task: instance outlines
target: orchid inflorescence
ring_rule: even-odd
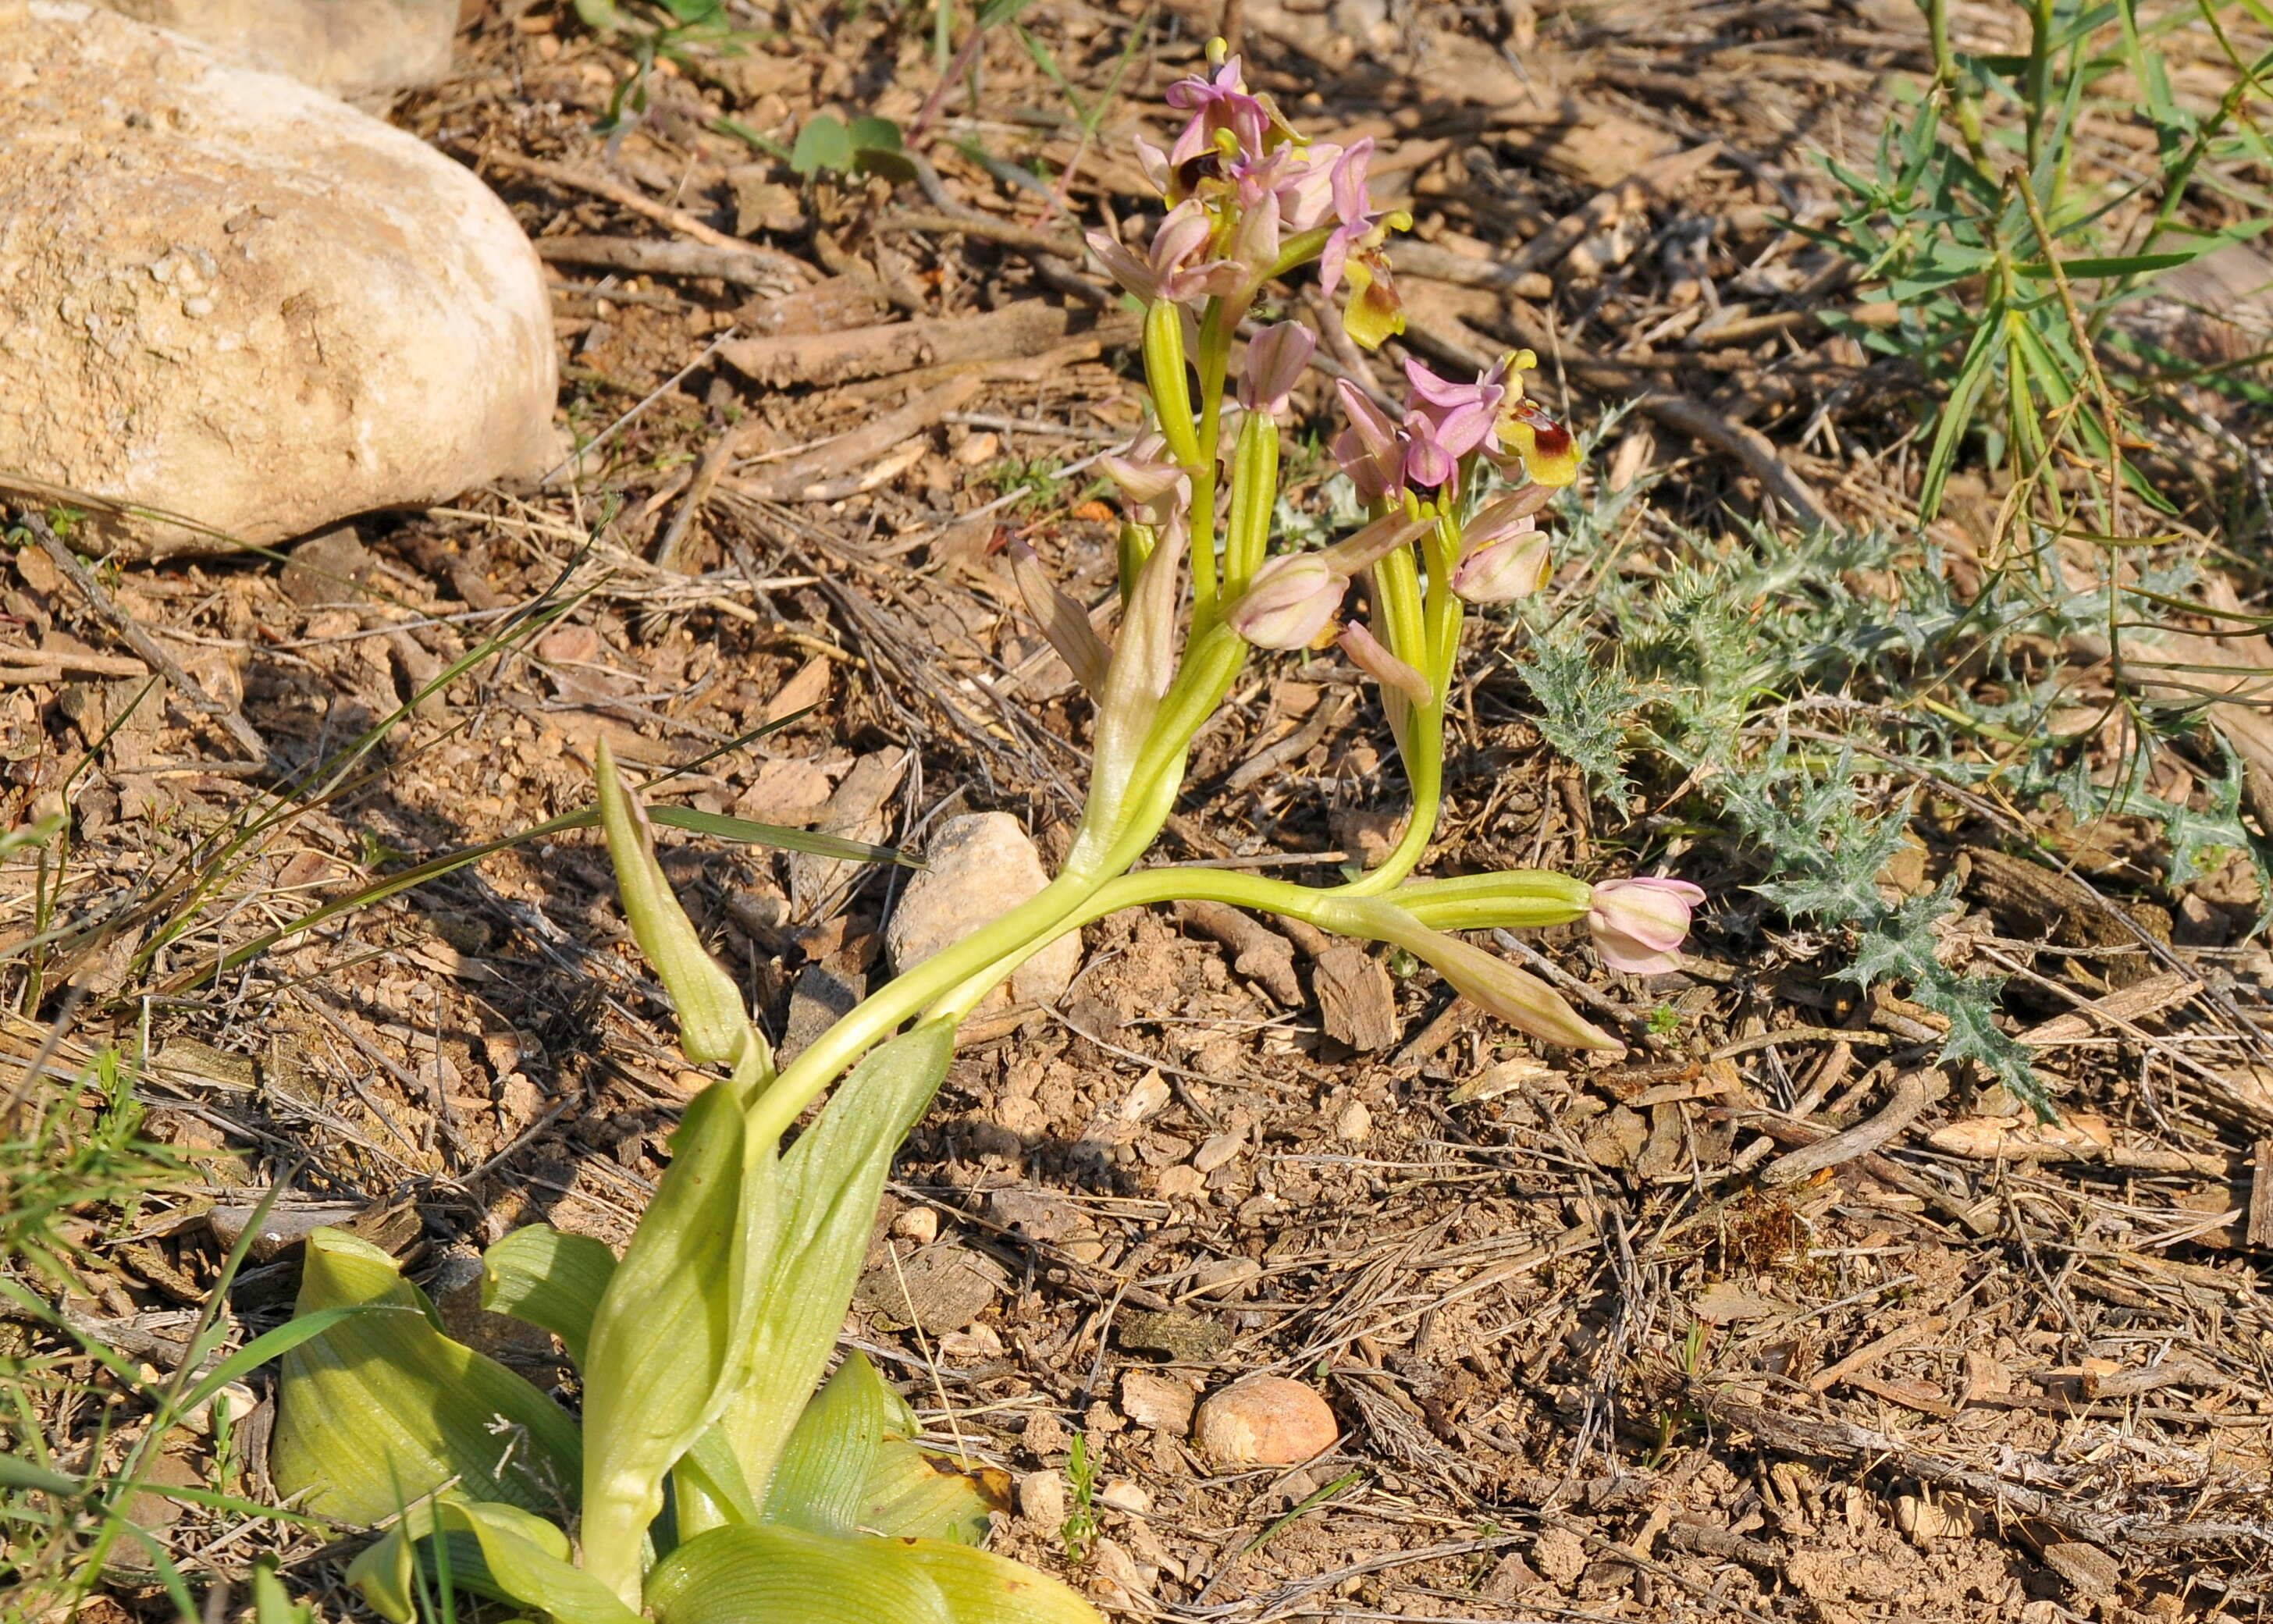
[[[893,1153],[947,1073],[957,1023],[1050,941],[1120,909],[1183,899],[1217,902],[1399,947],[1516,1029],[1551,1044],[1617,1050],[1552,987],[1456,932],[1586,922],[1605,964],[1635,975],[1671,969],[1701,890],[1666,877],[1587,881],[1535,869],[1415,880],[1441,809],[1445,721],[1467,609],[1538,593],[1553,569],[1541,515],[1579,467],[1572,438],[1527,396],[1527,352],[1461,382],[1407,362],[1406,398],[1392,409],[1342,378],[1334,456],[1369,512],[1356,533],[1317,551],[1272,552],[1282,427],[1318,341],[1301,323],[1252,319],[1269,284],[1310,266],[1353,341],[1370,349],[1403,327],[1384,244],[1407,217],[1376,206],[1367,179],[1372,146],[1307,142],[1218,49],[1212,71],[1169,91],[1189,121],[1168,151],[1139,147],[1166,211],[1142,253],[1099,237],[1097,254],[1141,306],[1150,429],[1104,465],[1123,494],[1118,628],[1110,643],[1024,543],[1012,543],[1011,573],[1046,636],[1097,703],[1088,797],[1060,872],[1037,894],[883,985],[782,1066],[666,882],[644,813],[600,748],[597,806],[632,933],[673,1001],[686,1058],[725,1071],[689,1104],[654,1198],[620,1259],[600,1242],[532,1224],[485,1255],[483,1304],[553,1331],[580,1370],[581,1415],[456,1340],[385,1252],[337,1231],[313,1236],[286,1365],[273,1476],[306,1510],[388,1530],[350,1574],[387,1617],[410,1619],[439,1554],[470,1584],[571,1624],[814,1624],[884,1617],[949,1624],[1092,1624],[1095,1614],[1074,1591],[979,1549],[989,1508],[984,1485],[925,1456],[908,1407],[855,1355],[816,1391],[853,1291]],[[1378,865],[1326,888],[1215,868],[1137,866],[1176,805],[1192,744],[1257,652],[1336,646],[1377,688],[1414,797],[1407,827]],[[1363,616],[1345,615],[1354,582],[1363,587]],[[785,1151],[784,1135],[829,1096]]]

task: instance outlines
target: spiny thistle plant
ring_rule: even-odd
[[[1170,152],[1139,147],[1169,206],[1144,253],[1092,238],[1098,255],[1141,304],[1152,430],[1110,466],[1130,510],[1120,539],[1121,622],[1111,647],[1023,548],[1012,562],[1029,606],[1097,703],[1089,797],[1061,873],[1036,895],[885,985],[778,1071],[730,975],[709,955],[663,877],[643,812],[599,753],[601,817],[631,930],[674,1000],[687,1058],[729,1071],[690,1104],[655,1198],[620,1261],[596,1241],[532,1226],[487,1254],[484,1304],[556,1333],[580,1371],[581,1423],[531,1383],[446,1336],[431,1306],[383,1253],[335,1231],[312,1239],[298,1307],[311,1332],[287,1358],[273,1476],[310,1511],[388,1529],[351,1570],[374,1606],[407,1620],[433,1582],[491,1593],[570,1624],[856,1624],[1091,1620],[1089,1605],[1056,1582],[981,1551],[988,1501],[977,1483],[925,1457],[907,1406],[855,1355],[814,1395],[849,1302],[892,1155],[948,1070],[956,1024],[1044,945],[1116,909],[1181,899],[1211,899],[1401,947],[1513,1027],[1550,1044],[1617,1049],[1550,987],[1452,932],[1589,922],[1605,962],[1638,974],[1669,968],[1701,892],[1675,879],[1585,881],[1534,870],[1415,880],[1440,811],[1445,716],[1467,606],[1535,592],[1550,563],[1537,517],[1578,470],[1572,439],[1524,395],[1527,354],[1461,383],[1408,363],[1409,397],[1393,415],[1345,382],[1336,456],[1371,509],[1363,528],[1324,550],[1269,556],[1284,415],[1317,338],[1291,322],[1239,336],[1262,288],[1312,262],[1354,340],[1373,347],[1403,325],[1382,243],[1404,219],[1375,208],[1365,183],[1370,142],[1339,148],[1300,137],[1218,50],[1213,72],[1170,91],[1190,121]],[[1135,872],[1178,799],[1191,745],[1255,652],[1332,642],[1376,682],[1413,790],[1410,824],[1381,865],[1332,888],[1181,866]],[[1343,620],[1349,583],[1363,580],[1368,617]],[[829,1100],[785,1152],[782,1137],[825,1092]]]

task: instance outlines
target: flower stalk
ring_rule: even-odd
[[[755,1132],[784,1128],[854,1059],[911,1019],[958,1020],[1051,939],[1122,908],[1180,900],[1212,900],[1404,947],[1516,1027],[1549,1044],[1617,1048],[1549,987],[1451,932],[1588,923],[1609,964],[1668,966],[1688,918],[1682,881],[1629,881],[1602,887],[1535,870],[1416,881],[1441,814],[1446,719],[1467,610],[1538,592],[1553,571],[1543,513],[1579,471],[1576,442],[1525,393],[1536,358],[1516,351],[1472,381],[1449,378],[1409,360],[1402,411],[1384,412],[1345,381],[1334,391],[1346,422],[1332,450],[1369,512],[1360,531],[1318,552],[1272,552],[1281,431],[1317,341],[1300,322],[1274,322],[1237,336],[1270,283],[1315,266],[1321,290],[1341,297],[1344,330],[1369,348],[1403,328],[1384,243],[1406,219],[1374,205],[1365,180],[1372,146],[1308,142],[1219,50],[1212,71],[1171,90],[1189,122],[1167,152],[1139,143],[1139,160],[1161,191],[1165,214],[1141,249],[1093,234],[1092,251],[1143,311],[1142,360],[1152,411],[1147,431],[1105,465],[1129,505],[1120,547],[1122,620],[1110,647],[1019,543],[1013,570],[1042,630],[1098,700],[1090,794],[1061,872],[1039,894],[879,991],[801,1054],[753,1107]],[[1414,807],[1402,837],[1379,865],[1339,887],[1316,889],[1249,874],[1182,868],[1133,872],[1174,806],[1193,737],[1220,706],[1254,652],[1332,647],[1374,682],[1407,773]],[[1362,618],[1347,614],[1354,588],[1368,601]]]
[[[1408,222],[1369,196],[1372,145],[1308,142],[1219,49],[1211,72],[1170,91],[1189,121],[1168,151],[1140,146],[1163,216],[1142,247],[1093,238],[1099,258],[1144,309],[1142,354],[1153,421],[1104,468],[1122,493],[1118,623],[1108,638],[1023,542],[1009,550],[1018,595],[1096,705],[1088,794],[1065,861],[1043,889],[866,998],[782,1068],[665,879],[642,809],[598,752],[599,811],[632,932],[674,1002],[686,1057],[726,1073],[688,1104],[655,1198],[625,1252],[539,1229],[509,1238],[485,1258],[484,1301],[560,1335],[580,1367],[581,1425],[521,1378],[451,1341],[416,1311],[325,1322],[336,1311],[416,1305],[390,1259],[349,1237],[319,1231],[300,1305],[313,1339],[284,1387],[280,1484],[368,1520],[418,1501],[356,1564],[357,1583],[390,1619],[415,1615],[416,1546],[439,1534],[479,1545],[485,1582],[501,1599],[573,1624],[748,1624],[776,1614],[775,1586],[794,1574],[841,1603],[844,1616],[1096,1624],[1088,1604],[1054,1581],[969,1547],[989,1526],[985,1494],[920,1454],[914,1415],[865,1366],[850,1361],[814,1396],[853,1290],[894,1154],[949,1070],[956,1024],[1048,942],[1121,908],[1210,900],[1393,947],[1429,966],[1474,1004],[1545,1044],[1617,1050],[1552,988],[1459,932],[1586,924],[1605,964],[1637,975],[1672,969],[1701,890],[1669,877],[1587,880],[1535,870],[1418,879],[1442,812],[1446,727],[1467,610],[1540,591],[1554,569],[1545,514],[1579,471],[1572,438],[1524,396],[1527,353],[1460,380],[1407,363],[1407,398],[1388,412],[1344,385],[1333,454],[1369,512],[1355,533],[1317,551],[1274,550],[1283,424],[1294,418],[1318,340],[1299,322],[1250,322],[1278,280],[1312,270],[1354,341],[1372,348],[1403,327],[1384,243]],[[1182,795],[1192,745],[1258,654],[1334,649],[1374,685],[1408,780],[1413,815],[1381,864],[1330,887],[1210,868],[1139,867]],[[528,1440],[527,1457],[496,1445],[500,1416]],[[881,1480],[925,1485],[917,1496],[878,1490]]]

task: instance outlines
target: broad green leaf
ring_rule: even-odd
[[[914,180],[916,170],[904,151],[900,126],[889,119],[872,115],[853,119],[847,132],[854,152],[854,167],[862,174],[875,175],[896,180]]]
[[[664,1478],[745,1384],[760,1343],[753,1332],[775,1245],[776,1162],[771,1143],[754,1142],[745,1130],[742,1096],[732,1083],[717,1083],[695,1097],[672,1140],[673,1160],[611,1278],[592,1323],[585,1366],[583,1544],[586,1567],[627,1604],[637,1602],[642,1541],[662,1505]]]
[[[977,1544],[987,1538],[993,1512],[1009,1508],[1008,1474],[989,1467],[966,1471],[949,1460],[926,1453],[917,1441],[921,1427],[904,1399],[887,1384],[865,1356],[854,1351],[806,1406],[775,1471],[764,1507],[764,1519],[822,1534],[931,1538]]]
[[[806,179],[824,171],[840,173],[851,169],[855,157],[852,139],[844,123],[834,116],[825,113],[814,115],[800,129],[789,161],[793,171]]]
[[[992,1530],[992,1513],[1010,1509],[1012,1486],[1008,1474],[998,1468],[977,1465],[965,1469],[948,1457],[926,1451],[911,1440],[887,1438],[876,1453],[859,1522],[861,1530],[881,1536],[918,1538],[971,1545],[983,1545]]]
[[[254,1570],[252,1579],[254,1624],[315,1624],[312,1610],[305,1605],[294,1603],[286,1591],[271,1562],[265,1559]]]
[[[848,1535],[858,1532],[872,1472],[898,1402],[863,1354],[854,1351],[806,1405],[785,1446],[766,1497],[767,1520],[822,1534]]]
[[[1104,1624],[1100,1616],[1088,1601],[1059,1581],[1008,1558],[965,1545],[927,1539],[893,1541],[886,1546],[896,1558],[921,1569],[937,1584],[955,1624]]]
[[[891,1159],[908,1130],[928,1105],[953,1057],[953,1022],[940,1021],[915,1029],[872,1051],[849,1075],[781,1162],[781,1233],[763,1295],[751,1376],[721,1420],[747,1484],[767,1486],[835,1343],[858,1277]]]
[[[483,1257],[482,1305],[486,1310],[512,1315],[558,1336],[581,1370],[592,1322],[616,1266],[614,1254],[603,1243],[592,1238],[566,1233],[545,1224],[533,1224],[514,1231],[487,1251]]]
[[[753,1044],[764,1044],[751,1024],[735,979],[709,953],[673,893],[655,855],[645,813],[621,783],[604,739],[595,752],[600,814],[626,919],[633,934],[676,1005],[685,1052],[697,1062],[737,1062]]]
[[[549,1397],[506,1367],[445,1336],[421,1293],[403,1279],[385,1251],[341,1231],[319,1228],[309,1237],[296,1312],[305,1315],[351,1306],[368,1308],[285,1353],[271,1472],[279,1491],[308,1510],[356,1523],[374,1523],[454,1480],[470,1493],[538,1511],[573,1503],[581,1469],[577,1427]]]
[[[722,1527],[693,1538],[659,1563],[649,1577],[644,1598],[656,1624],[957,1624],[939,1584],[924,1564],[902,1557],[902,1544],[874,1539],[830,1538],[778,1524]]]
[[[360,1554],[349,1568],[348,1578],[381,1615],[401,1622],[417,1617],[416,1548],[419,1543],[439,1539],[447,1543],[451,1586],[537,1608],[562,1624],[640,1624],[639,1616],[574,1563],[570,1540],[557,1526],[517,1507],[494,1502],[474,1502],[448,1496],[412,1508],[384,1538]]]
[[[891,119],[872,115],[855,117],[848,126],[848,137],[855,150],[899,151],[904,144],[899,126]]]

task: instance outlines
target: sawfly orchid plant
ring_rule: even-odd
[[[1022,545],[1010,564],[1027,605],[1097,705],[1087,803],[1059,874],[1035,895],[884,985],[782,1067],[665,882],[644,816],[603,749],[596,764],[602,820],[631,930],[674,1002],[686,1057],[724,1073],[688,1104],[655,1197],[620,1258],[598,1242],[537,1225],[509,1234],[485,1256],[484,1305],[555,1333],[576,1366],[581,1415],[445,1332],[431,1306],[380,1250],[337,1231],[310,1243],[298,1312],[327,1319],[287,1357],[273,1476],[307,1510],[385,1530],[350,1571],[379,1612],[408,1620],[439,1583],[490,1594],[568,1624],[1053,1624],[1096,1615],[1060,1583],[979,1548],[999,1497],[979,1474],[926,1455],[908,1405],[855,1353],[823,1381],[896,1150],[948,1070],[956,1024],[1043,946],[1118,909],[1189,898],[1228,904],[1400,947],[1512,1026],[1552,1045],[1617,1048],[1549,985],[1454,932],[1587,921],[1606,963],[1638,974],[1669,968],[1700,892],[1670,878],[1588,882],[1537,870],[1415,879],[1440,812],[1446,712],[1467,608],[1534,593],[1551,570],[1541,516],[1579,466],[1572,438],[1526,397],[1527,353],[1464,382],[1407,363],[1408,394],[1387,411],[1345,380],[1334,455],[1370,513],[1356,533],[1320,550],[1272,552],[1283,423],[1317,338],[1302,326],[1252,319],[1266,287],[1309,265],[1354,341],[1370,348],[1403,327],[1383,243],[1404,217],[1376,207],[1366,183],[1370,142],[1339,147],[1301,138],[1218,49],[1210,71],[1169,92],[1189,122],[1170,151],[1139,146],[1166,210],[1143,250],[1093,237],[1097,256],[1141,306],[1150,431],[1106,466],[1124,495],[1118,625],[1110,643]],[[1380,864],[1331,888],[1193,867],[1137,868],[1179,797],[1190,746],[1256,652],[1336,645],[1377,687],[1413,793],[1410,822]],[[1362,584],[1366,614],[1345,614],[1353,583]]]

